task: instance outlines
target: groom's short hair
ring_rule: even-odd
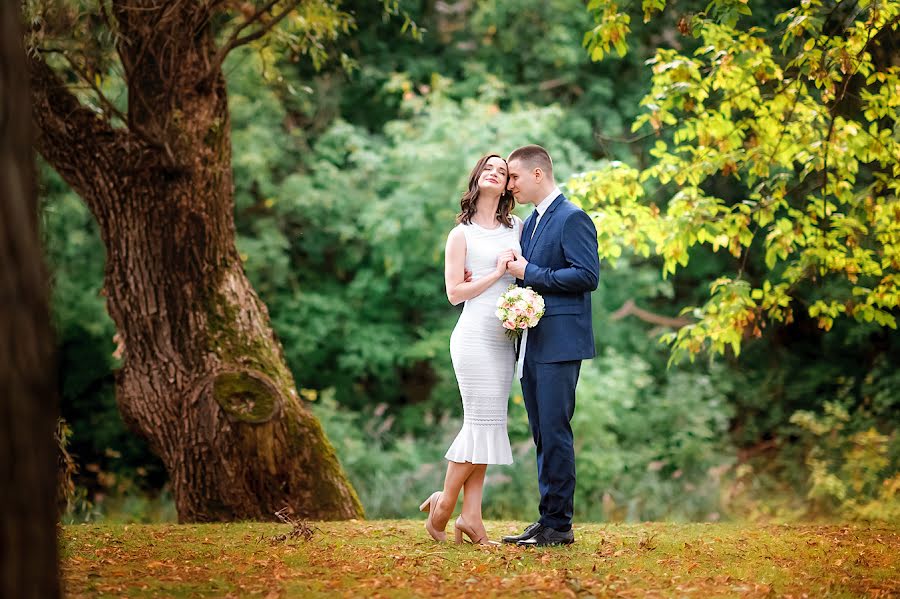
[[[541,146],[532,144],[521,147],[513,151],[508,157],[507,162],[518,160],[530,168],[541,168],[548,177],[552,178],[553,174],[553,170],[552,161],[547,151]]]

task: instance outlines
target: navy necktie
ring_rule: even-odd
[[[537,221],[536,214],[533,214],[530,223],[526,229],[524,233],[523,240],[523,256],[525,251],[525,244],[530,247],[531,241],[533,236]]]

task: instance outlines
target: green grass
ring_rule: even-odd
[[[477,594],[481,596],[658,597],[895,597],[900,595],[900,526],[872,525],[610,524],[576,525],[576,545],[540,549],[509,546],[490,547],[433,543],[417,520],[310,523],[312,538],[284,538],[293,528],[283,524],[251,523],[200,525],[73,525],[62,527],[62,567],[66,596],[172,596],[176,597],[233,596],[294,597],[343,595],[399,597]],[[519,531],[526,523],[488,522],[487,529],[492,538]]]

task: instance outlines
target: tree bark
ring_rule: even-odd
[[[321,519],[359,518],[363,510],[316,418],[301,404],[265,307],[247,280],[235,245],[229,116],[224,76],[214,60],[217,54],[207,3],[118,0],[111,4],[119,39],[117,48],[128,85],[127,127],[117,129],[79,103],[47,64],[35,56],[30,65],[39,150],[86,202],[98,222],[107,253],[105,287],[109,312],[116,325],[124,362],[117,376],[117,398],[125,423],[145,436],[170,473],[179,519],[184,522],[274,518],[274,512],[288,506],[297,517]]]
[[[56,521],[56,460],[54,436],[58,406],[55,391],[54,341],[50,326],[48,284],[40,246],[27,74],[17,0],[0,1],[0,391],[0,527],[0,597],[51,598],[60,595],[57,561]]]

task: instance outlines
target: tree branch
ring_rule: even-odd
[[[234,39],[229,45],[228,51],[242,45],[244,45],[260,38],[271,30],[276,25],[286,17],[296,6],[299,2],[290,6],[274,17],[267,23],[252,33],[240,38]]]
[[[246,21],[237,27],[218,50],[211,64],[207,79],[213,76],[220,68],[229,52],[238,47],[259,39],[272,29],[300,4],[302,0],[293,0],[280,12],[253,32],[241,37],[242,32],[271,11],[280,0],[269,0],[265,5],[248,17]]]
[[[645,322],[658,325],[677,329],[693,323],[692,320],[682,317],[669,317],[653,313],[638,307],[633,299],[629,299],[617,310],[610,315],[611,320],[620,320],[630,315],[634,316]]]
[[[240,25],[233,31],[231,35],[224,45],[224,47],[229,47],[240,36],[241,32],[254,23],[260,20],[262,16],[272,10],[279,0],[271,0],[261,8],[257,10],[247,18],[245,22]]]
[[[108,180],[112,173],[97,173],[116,161],[122,166],[125,150],[137,142],[127,130],[117,130],[95,112],[81,103],[39,55],[31,51],[28,58],[32,108],[36,149],[77,193],[82,197],[96,215],[98,206],[92,204],[97,196],[96,186],[103,180]]]

